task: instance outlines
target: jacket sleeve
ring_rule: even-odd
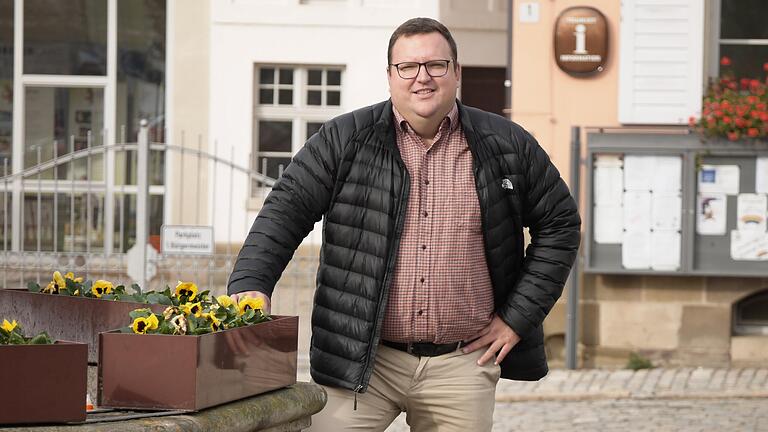
[[[529,228],[531,241],[526,251],[521,274],[507,298],[506,304],[498,312],[503,320],[523,339],[540,325],[562,293],[563,287],[575,260],[580,242],[580,230],[581,220],[577,210],[577,206],[559,172],[533,137],[519,128],[512,137],[520,144],[520,156],[525,176],[523,225]]]
[[[227,293],[231,294],[252,290],[259,291],[271,297],[274,287],[298,246],[328,209],[333,191],[339,150],[339,141],[335,126],[324,125],[305,145],[294,157],[267,197],[246,238],[238,256],[228,282]]]

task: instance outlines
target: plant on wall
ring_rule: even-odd
[[[766,76],[762,79],[739,77],[735,77],[732,70],[732,60],[728,57],[721,57],[720,62],[722,72],[721,76],[711,80],[706,90],[702,106],[702,114],[700,118],[690,117],[689,122],[690,126],[706,137],[724,137],[731,141],[742,139],[765,139],[768,135],[768,62],[763,64],[763,69]]]

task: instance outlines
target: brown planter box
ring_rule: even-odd
[[[142,335],[111,332],[100,334],[99,377],[99,406],[132,409],[183,410],[194,411],[291,385],[296,383],[298,320],[297,316],[274,316],[272,321],[199,336],[157,335]]]
[[[50,345],[0,345],[0,424],[83,422],[86,417],[86,394],[87,348],[86,344],[60,341]]]
[[[150,305],[133,302],[120,302],[81,297],[35,293],[20,289],[0,289],[0,319],[14,319],[22,325],[26,334],[36,334],[42,331],[48,331],[52,339],[74,341],[88,344],[88,362],[93,363],[98,362],[98,333],[126,326],[130,321],[129,314],[133,309],[149,307],[160,314],[167,306],[159,305]]]

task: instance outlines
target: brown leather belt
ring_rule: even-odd
[[[438,344],[426,342],[415,342],[405,343],[382,340],[381,344],[388,347],[399,350],[418,357],[424,356],[431,357],[443,355],[456,351],[462,346],[466,346],[468,342],[461,341],[447,344]]]

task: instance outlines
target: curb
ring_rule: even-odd
[[[582,401],[628,399],[646,400],[661,399],[669,399],[673,400],[688,399],[718,399],[741,398],[768,398],[768,391],[728,391],[716,393],[710,392],[673,392],[669,391],[649,392],[637,392],[621,391],[593,393],[541,393],[519,394],[497,394],[495,398],[496,402],[508,403],[521,402],[556,401]]]

